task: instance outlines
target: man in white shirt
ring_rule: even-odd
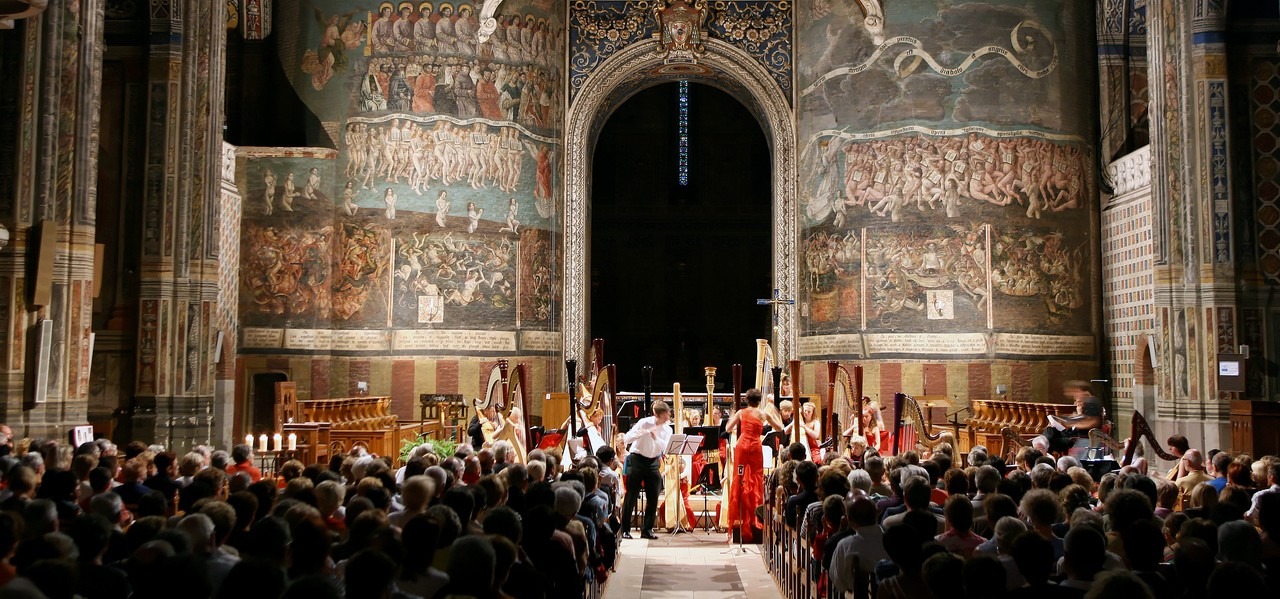
[[[659,472],[660,459],[665,452],[673,431],[668,425],[671,418],[671,408],[661,400],[653,404],[653,415],[640,420],[624,435],[624,442],[630,445],[626,470],[626,496],[623,508],[623,538],[632,539],[629,531],[641,485],[645,487],[646,503],[641,532],[643,538],[656,539],[653,530],[659,498],[659,487],[661,483]]]

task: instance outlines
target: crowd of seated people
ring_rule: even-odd
[[[1168,441],[1180,460],[1169,472],[1149,472],[1143,459],[1095,481],[1075,458],[1046,455],[1031,447],[1020,449],[1011,465],[980,446],[961,457],[945,442],[924,455],[910,450],[898,456],[882,456],[870,449],[860,458],[865,468],[855,468],[847,457],[832,456],[821,466],[805,460],[806,447],[795,443],[781,454],[785,461],[769,476],[765,520],[775,533],[766,537],[766,559],[778,580],[787,577],[784,559],[807,566],[797,585],[782,584],[787,597],[875,597],[879,599],[1070,597],[1142,599],[1280,596],[1280,459],[1192,449],[1179,435]]]
[[[74,447],[54,440],[14,439],[0,424],[0,596],[101,599],[167,597],[247,599],[254,598],[575,598],[598,590],[616,555],[618,464],[608,448],[562,472],[557,451],[530,451],[527,463],[516,463],[510,446],[501,441],[478,451],[464,444],[452,455],[436,455],[427,444],[414,449],[399,469],[390,458],[354,451],[323,464],[284,463],[277,474],[260,470],[250,446],[238,445],[229,452],[201,446],[183,456],[137,442],[120,449],[104,439]]]

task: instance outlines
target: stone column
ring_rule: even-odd
[[[1188,435],[1193,446],[1220,447],[1229,444],[1228,405],[1216,388],[1216,354],[1237,348],[1235,282],[1229,147],[1227,67],[1225,42],[1226,16],[1222,3],[1202,0],[1190,3],[1164,0],[1149,5],[1152,96],[1152,142],[1155,173],[1176,173],[1175,177],[1154,177],[1155,298],[1158,351],[1156,415],[1153,419],[1159,440],[1176,431]]]
[[[7,183],[0,192],[0,220],[10,232],[11,241],[0,255],[0,323],[5,332],[0,338],[0,420],[10,425],[18,436],[63,436],[71,426],[86,424],[94,257],[97,136],[97,109],[101,93],[100,65],[103,34],[103,0],[52,0],[43,14],[13,23],[14,28],[2,34],[5,91],[0,109],[15,126],[0,127],[0,143],[7,151],[0,159]],[[44,221],[53,222],[53,234],[40,242],[52,244],[55,257],[46,305],[31,304],[33,284],[27,266],[33,247],[32,230]],[[48,363],[41,364],[32,345],[32,329],[45,319],[53,321]],[[44,401],[36,403],[35,382],[38,367],[46,371]]]
[[[151,32],[164,42],[152,45],[148,115],[139,331],[139,356],[134,426],[134,439],[150,440],[179,449],[210,441],[214,382],[215,313],[218,305],[218,228],[220,221],[222,83],[225,24],[223,9],[201,0],[166,0],[152,4]]]

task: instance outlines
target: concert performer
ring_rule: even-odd
[[[879,450],[887,445],[882,443],[881,434],[884,430],[884,426],[879,405],[868,397],[863,396],[863,408],[861,416],[862,436],[865,437],[866,448]],[[857,431],[857,423],[851,425],[841,434],[845,437],[852,437]]]
[[[764,496],[763,455],[761,437],[765,422],[779,431],[784,427],[777,416],[760,409],[761,393],[758,389],[750,389],[746,395],[747,407],[734,413],[725,428],[730,432],[736,432],[738,436],[734,451],[734,463],[737,469],[729,495],[729,526],[740,525],[742,543],[754,543],[756,538],[754,529],[755,508],[762,505]]]
[[[801,433],[806,443],[809,453],[809,459],[816,463],[822,464],[820,444],[821,440],[821,427],[814,402],[810,401],[801,405],[799,423],[801,427]]]
[[[483,412],[483,416],[480,422],[481,426],[481,430],[485,444],[491,446],[497,440],[499,435],[504,429],[506,424],[505,419],[499,416],[495,405],[491,404]]]
[[[1093,396],[1088,383],[1079,379],[1063,383],[1064,395],[1073,400],[1076,410],[1075,414],[1063,417],[1049,416],[1049,425],[1039,439],[1033,440],[1033,446],[1042,439],[1052,452],[1066,452],[1071,448],[1077,438],[1086,436],[1089,430],[1102,424],[1105,412],[1100,400]]]
[[[657,539],[653,532],[659,500],[659,487],[662,483],[659,474],[659,461],[665,452],[673,431],[668,425],[671,419],[671,407],[663,401],[655,401],[652,407],[654,415],[641,419],[625,434],[624,441],[631,445],[626,468],[626,495],[622,512],[623,518],[623,538],[632,539],[629,529],[633,519],[635,506],[642,484],[646,493],[646,502],[641,531],[642,538]]]

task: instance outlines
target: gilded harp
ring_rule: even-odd
[[[528,412],[527,378],[526,365],[517,365],[513,371],[509,371],[509,362],[502,358],[491,370],[484,397],[474,402],[478,417],[483,418],[483,411],[493,406],[502,420],[502,426],[496,436],[496,440],[508,441],[515,451],[517,460],[523,464],[526,460],[529,437],[525,419]],[[510,379],[508,374],[515,374]]]
[[[848,432],[860,436],[865,436],[866,432],[863,427],[861,415],[863,410],[862,401],[862,366],[855,366],[852,377],[849,370],[835,361],[828,361],[829,400],[828,404],[833,415],[832,423],[828,430],[837,438],[837,446],[840,455],[845,455],[849,448],[849,438],[843,432]],[[835,425],[848,423],[848,427],[843,431],[838,431]],[[853,456],[860,461],[863,456]]]

